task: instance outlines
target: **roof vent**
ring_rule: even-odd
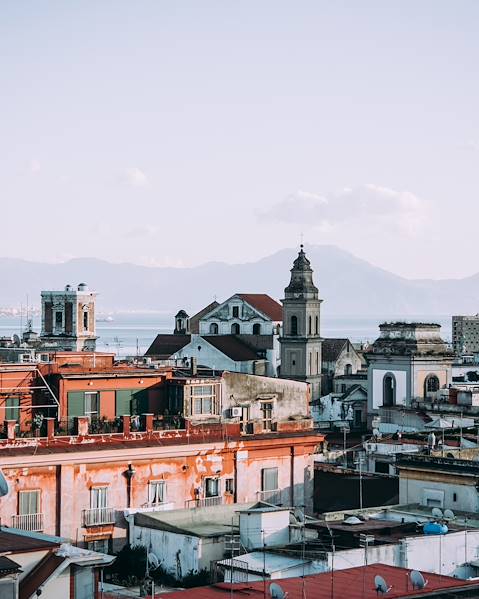
[[[344,520],[344,523],[350,525],[354,525],[361,524],[362,522],[358,517],[354,516],[350,516]]]

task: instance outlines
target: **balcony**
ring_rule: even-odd
[[[186,501],[186,508],[210,507],[214,506],[223,505],[223,496],[214,496],[212,497],[208,497],[191,500]]]
[[[32,514],[12,515],[12,522],[11,526],[18,529],[25,531],[32,532],[42,532],[44,527],[44,513],[36,513]]]
[[[277,489],[278,490],[258,491],[257,494],[257,500],[260,501],[275,505],[283,505],[282,496],[281,490]]]
[[[82,526],[87,527],[104,525],[113,524],[115,523],[115,508],[105,507],[100,508],[96,508],[86,509],[82,511]]]

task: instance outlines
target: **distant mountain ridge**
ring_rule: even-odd
[[[289,272],[298,249],[284,249],[255,262],[231,265],[220,262],[210,262],[196,267],[182,268],[142,266],[128,263],[115,264],[95,258],[79,258],[57,264],[38,263],[9,258],[0,258],[0,306],[10,306],[23,304],[28,293],[31,305],[38,305],[41,289],[62,289],[68,282],[74,285],[84,281],[99,294],[98,307],[103,310],[128,311],[162,311],[171,313],[182,307],[192,314],[217,297],[220,302],[236,292],[253,293],[267,293],[276,299],[282,299],[284,287],[289,283]],[[409,280],[377,267],[335,246],[319,245],[305,247],[314,271],[314,279],[325,302],[323,306],[328,315],[374,316],[380,314],[413,315],[422,314],[439,315],[463,313],[475,313],[479,311],[479,274],[461,279],[429,280]]]

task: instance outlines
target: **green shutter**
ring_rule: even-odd
[[[78,416],[85,416],[85,409],[84,392],[68,392],[68,418],[72,418]]]
[[[139,391],[133,392],[133,398],[132,413],[140,415],[149,412],[148,390],[144,389]]]
[[[116,393],[116,416],[131,415],[132,400],[132,396],[135,391],[129,390],[117,390]]]
[[[19,407],[20,401],[18,397],[7,397],[5,406],[6,408],[5,412],[5,416],[6,420],[12,420],[19,421],[20,411]]]

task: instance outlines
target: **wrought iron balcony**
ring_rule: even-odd
[[[35,513],[31,514],[12,515],[12,527],[22,530],[32,532],[42,532],[44,527],[44,513]]]
[[[114,524],[115,522],[115,508],[107,507],[100,508],[96,508],[86,509],[82,511],[82,525],[85,527],[97,526],[101,525]]]

